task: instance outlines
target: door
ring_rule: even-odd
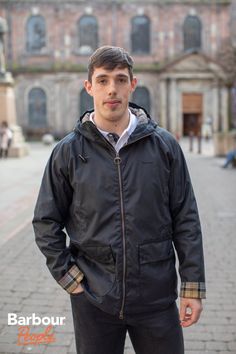
[[[185,136],[189,136],[190,134],[190,133],[196,136],[200,133],[201,129],[200,115],[199,114],[191,113],[189,114],[183,114],[183,135]]]
[[[202,103],[203,99],[202,98],[202,94],[194,93],[184,93],[182,97],[182,101],[183,121],[183,135],[188,136],[191,132],[192,134],[197,136],[197,135],[201,134],[202,118],[202,108],[203,104]]]

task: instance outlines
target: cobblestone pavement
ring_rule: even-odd
[[[33,208],[44,166],[52,147],[46,147],[39,144],[32,144],[30,156],[20,159],[10,159],[6,161],[0,161],[0,186],[1,190],[0,207],[0,323],[0,354],[13,353],[64,354],[75,354],[75,349],[69,297],[56,283],[51,277],[45,265],[45,260],[35,245],[31,223]],[[210,143],[204,146],[202,155],[187,152],[187,141],[183,145],[190,171],[199,207],[204,236],[208,297],[204,304],[204,310],[200,322],[196,325],[184,330],[186,349],[186,354],[195,354],[236,353],[236,215],[236,170],[228,169],[221,169],[222,159],[212,157]],[[7,326],[7,316],[9,312],[25,316],[35,313],[40,316],[66,316],[66,326],[54,326],[56,341],[47,345],[35,345],[16,346],[18,326]],[[127,336],[125,354],[134,354],[132,346]],[[42,331],[45,327],[29,328],[34,331]]]

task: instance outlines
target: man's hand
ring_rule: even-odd
[[[180,298],[180,323],[182,327],[188,327],[197,322],[199,319],[203,308],[201,299],[185,298]]]
[[[72,293],[73,294],[75,294],[80,293],[84,291],[80,283],[79,283],[77,287]]]

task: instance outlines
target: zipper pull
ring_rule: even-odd
[[[120,156],[117,155],[114,159],[114,163],[117,165],[120,165],[121,164],[121,160]]]
[[[124,318],[123,312],[121,310],[119,314],[119,319],[123,320]]]

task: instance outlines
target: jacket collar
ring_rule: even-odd
[[[130,137],[128,143],[132,142],[152,133],[157,127],[157,122],[153,121],[145,109],[133,103],[129,103],[129,108],[133,114],[135,114],[138,119],[138,124],[136,128]],[[87,138],[93,141],[97,141],[97,142],[101,141],[101,134],[96,127],[90,120],[89,117],[93,110],[91,110],[84,113],[80,118],[75,126],[74,131],[80,133]]]

